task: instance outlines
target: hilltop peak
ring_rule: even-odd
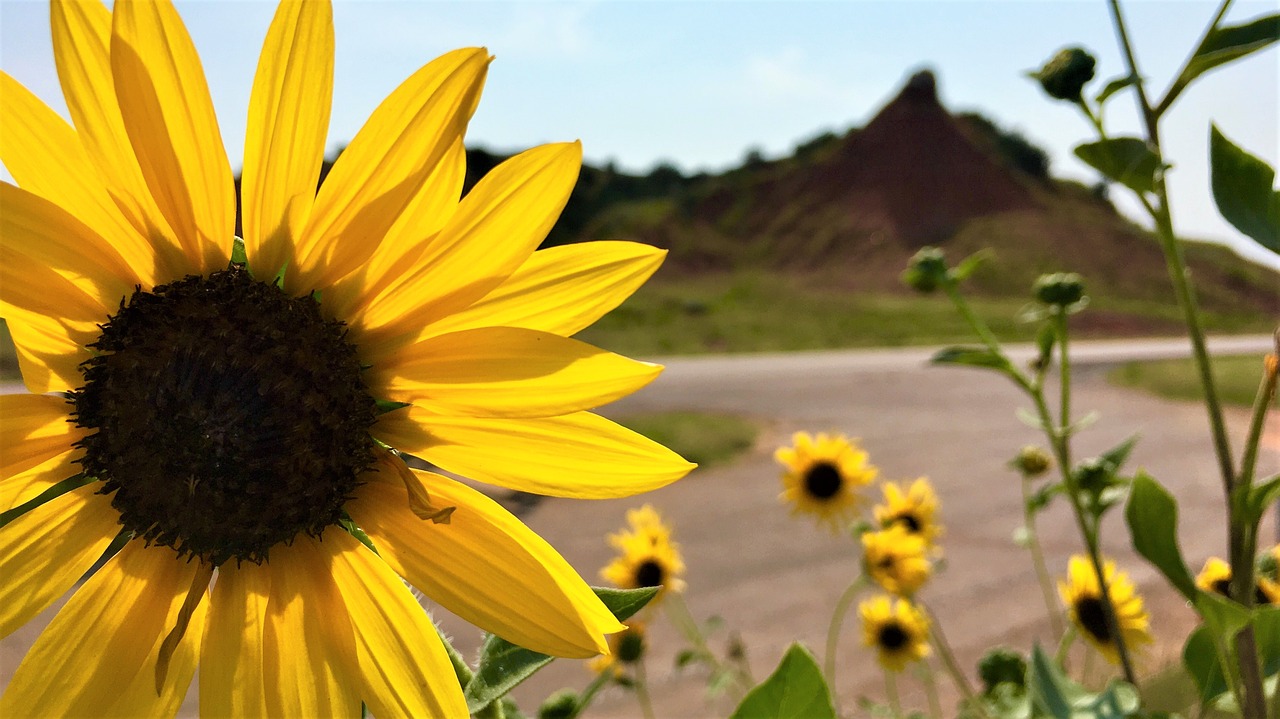
[[[923,69],[913,74],[908,80],[898,97],[901,99],[916,102],[925,102],[935,104],[939,104],[937,93],[937,80],[931,69]]]

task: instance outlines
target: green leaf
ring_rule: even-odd
[[[1204,592],[1198,590],[1192,601],[1195,608],[1211,631],[1223,640],[1226,645],[1233,646],[1235,637],[1250,621],[1250,612],[1241,605],[1214,592]]]
[[[1248,153],[1227,139],[1215,126],[1211,126],[1210,151],[1212,188],[1215,201],[1222,216],[1239,231],[1273,252],[1280,253],[1280,192],[1272,188],[1276,172],[1262,160]]]
[[[1256,608],[1253,613],[1254,620],[1254,631],[1257,649],[1264,677],[1280,674],[1280,606],[1271,605]]]
[[[992,257],[993,253],[988,247],[968,256],[964,259],[955,267],[948,271],[950,276],[958,282],[965,280],[979,267],[985,262]]]
[[[513,688],[553,660],[551,656],[523,648],[494,635],[488,635],[482,647],[480,659],[473,676],[464,691],[469,711],[475,714],[506,694]],[[627,590],[593,587],[592,589],[605,605],[620,621],[624,621],[645,606],[657,593],[658,589],[654,587]]]
[[[1141,470],[1133,480],[1125,513],[1127,523],[1135,550],[1159,569],[1162,573],[1185,598],[1194,599],[1197,593],[1194,581],[1181,555],[1176,534],[1178,508],[1175,500],[1159,483]]]
[[[1251,524],[1256,524],[1267,509],[1273,503],[1280,499],[1280,473],[1250,487],[1245,509],[1247,513],[1247,518]]]
[[[1280,14],[1262,17],[1243,25],[1220,27],[1209,33],[1195,52],[1177,81],[1178,85],[1186,85],[1200,75],[1221,65],[1264,49],[1280,40]]]
[[[1113,79],[1107,83],[1103,90],[1099,92],[1094,101],[1100,105],[1104,103],[1112,96],[1119,91],[1136,84],[1138,80],[1137,76],[1132,75],[1128,75],[1123,77]]]
[[[929,361],[935,364],[952,364],[994,369],[1003,373],[1012,375],[1013,367],[1009,360],[1002,354],[994,352],[984,347],[963,347],[957,346],[942,349],[935,353]]]
[[[1054,719],[1072,719],[1072,703],[1081,693],[1078,687],[1074,687],[1062,674],[1059,669],[1037,644],[1034,648],[1027,682],[1032,703],[1035,708],[1046,713]]]
[[[1155,178],[1160,166],[1159,158],[1142,139],[1130,137],[1120,137],[1079,145],[1073,151],[1082,160],[1102,173],[1105,177],[1122,184],[1139,193],[1150,193],[1155,191]]]
[[[748,692],[730,719],[837,719],[830,692],[815,659],[807,649],[797,643],[790,647],[775,671],[765,680]]]
[[[1140,437],[1140,433],[1135,433],[1119,444],[1101,455],[1100,459],[1109,465],[1110,471],[1114,473],[1122,467]]]
[[[1038,330],[1036,338],[1036,344],[1038,351],[1038,357],[1043,367],[1047,367],[1052,357],[1052,352],[1058,338],[1057,330],[1054,324],[1050,323],[1046,323]]]
[[[1191,633],[1184,645],[1182,655],[1183,665],[1191,676],[1196,686],[1199,701],[1202,708],[1229,691],[1214,642],[1212,632],[1207,625],[1202,625]]]

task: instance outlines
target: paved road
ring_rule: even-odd
[[[820,652],[833,603],[857,570],[857,554],[850,542],[793,519],[778,502],[778,472],[770,453],[795,430],[833,430],[859,437],[887,480],[929,475],[941,494],[947,568],[923,591],[967,668],[972,666],[983,649],[1000,642],[1023,648],[1048,635],[1040,597],[1026,554],[1010,542],[1021,515],[1017,478],[1003,464],[1021,445],[1038,440],[1035,432],[1018,421],[1014,411],[1028,404],[1015,389],[991,373],[962,368],[926,368],[927,348],[672,359],[660,379],[640,394],[610,406],[608,414],[675,409],[719,410],[753,417],[764,428],[756,449],[733,465],[697,471],[684,480],[638,500],[586,502],[551,500],[534,507],[526,520],[590,579],[610,558],[603,536],[621,526],[626,509],[647,501],[661,508],[674,524],[689,567],[687,603],[697,617],[720,616],[743,636],[757,678],[767,675],[790,642],[799,639]],[[1103,379],[1105,365],[1131,357],[1151,358],[1186,355],[1185,341],[1081,342],[1074,347],[1081,364],[1073,400],[1078,414],[1098,410],[1101,419],[1077,437],[1079,456],[1099,453],[1136,431],[1143,435],[1131,459],[1165,483],[1181,502],[1182,548],[1195,569],[1207,554],[1223,554],[1222,502],[1202,409],[1196,404],[1169,402],[1108,386]],[[1193,617],[1130,550],[1118,512],[1107,524],[1107,547],[1145,588],[1160,642],[1140,663],[1148,670],[1172,661]],[[659,717],[726,716],[728,702],[704,702],[701,675],[670,669],[679,642],[664,622],[655,622],[650,672]],[[870,654],[860,647],[856,618],[851,616],[841,641],[839,695],[847,710],[859,694],[880,695],[879,675]],[[1079,546],[1066,506],[1054,506],[1042,518],[1041,529],[1051,567],[1059,572]],[[538,699],[559,686],[583,686],[590,678],[579,662],[557,662],[516,692],[529,712],[535,711]],[[34,622],[0,643],[0,686],[5,683],[42,623]],[[611,691],[599,698],[589,717],[638,717],[632,697]],[[1215,350],[1229,353],[1262,352],[1270,346],[1270,337],[1253,337],[1214,342]],[[1260,472],[1280,471],[1280,426],[1271,424]],[[464,647],[475,647],[475,631],[446,615],[440,619]],[[1237,448],[1247,419],[1242,410],[1228,415]],[[1030,357],[1031,348],[1014,348],[1015,357]]]

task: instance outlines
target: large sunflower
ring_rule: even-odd
[[[782,499],[792,505],[792,514],[808,513],[834,531],[839,531],[856,513],[864,501],[859,492],[862,487],[873,482],[878,470],[868,463],[868,454],[842,434],[829,435],[821,432],[814,436],[806,432],[798,432],[793,435],[792,446],[778,448],[775,453],[775,460],[784,466]]]
[[[1059,591],[1070,619],[1080,631],[1081,635],[1113,664],[1120,664],[1119,650],[1106,616],[1097,575],[1089,558],[1082,555],[1075,555],[1069,561],[1067,581],[1059,581]],[[1143,644],[1153,641],[1148,629],[1149,621],[1141,596],[1136,593],[1134,586],[1126,574],[1117,570],[1114,561],[1104,560],[1103,571],[1121,635],[1127,648],[1131,651]]]
[[[78,589],[29,651],[0,701],[0,715],[173,715],[199,662],[202,715],[356,716],[363,700],[377,716],[466,715],[465,704],[441,642],[401,577],[454,613],[517,644],[550,654],[585,657],[607,650],[605,635],[623,628],[552,547],[480,492],[436,473],[409,471],[397,450],[419,454],[449,472],[512,489],[564,497],[623,497],[672,482],[692,466],[664,448],[586,411],[646,385],[659,370],[568,338],[629,295],[661,262],[660,250],[625,242],[590,243],[534,252],[569,197],[581,160],[577,143],[544,146],[518,155],[492,171],[459,202],[464,173],[463,133],[478,100],[490,58],[482,48],[451,52],[415,72],[376,109],[316,191],[332,96],[333,24],[328,2],[282,3],[270,25],[251,94],[241,197],[243,251],[234,242],[237,196],[201,65],[181,20],[169,3],[116,0],[113,11],[98,3],[53,2],[51,14],[57,68],[74,128],[9,76],[0,74],[0,158],[19,185],[0,184],[0,310],[14,338],[28,394],[0,398],[0,636],[6,636],[70,589],[119,537],[124,547]],[[377,555],[348,531],[358,527],[370,538]]]

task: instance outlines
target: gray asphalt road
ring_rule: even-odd
[[[959,368],[925,368],[929,350],[911,349],[672,359],[660,379],[638,395],[608,407],[608,414],[674,409],[720,410],[754,417],[764,428],[756,449],[732,466],[697,471],[682,481],[639,499],[590,502],[549,500],[535,507],[526,520],[592,581],[611,555],[603,537],[623,525],[625,509],[650,501],[674,523],[689,568],[687,604],[697,617],[719,616],[743,637],[757,678],[769,673],[789,643],[798,639],[820,653],[833,604],[857,568],[858,555],[851,542],[791,517],[778,501],[779,474],[770,453],[796,430],[836,431],[859,437],[886,480],[930,476],[941,495],[947,566],[923,591],[965,666],[970,668],[984,649],[1000,642],[1026,649],[1034,639],[1050,642],[1041,599],[1027,555],[1010,540],[1021,519],[1018,479],[1003,465],[1021,445],[1038,441],[1037,433],[1017,420],[1015,410],[1028,404],[1007,382],[988,372]],[[1081,342],[1074,347],[1081,364],[1073,397],[1076,417],[1097,410],[1100,419],[1076,438],[1079,457],[1102,452],[1136,431],[1142,436],[1130,460],[1164,482],[1180,501],[1182,549],[1195,570],[1208,554],[1222,555],[1225,542],[1222,499],[1201,406],[1170,402],[1107,386],[1102,368],[1129,357],[1152,358],[1187,354],[1184,341],[1159,340],[1127,343]],[[1159,643],[1139,661],[1148,670],[1174,661],[1193,616],[1130,549],[1118,511],[1106,526],[1107,548],[1146,591]],[[702,673],[671,668],[680,641],[665,622],[654,622],[650,676],[659,717],[725,716],[731,708],[728,700],[706,701]],[[847,710],[859,695],[881,696],[879,673],[870,652],[862,648],[856,618],[851,616],[841,637],[838,694]],[[1079,546],[1066,505],[1056,505],[1041,518],[1041,531],[1052,572],[1061,572]],[[516,692],[528,711],[535,711],[539,699],[558,686],[583,687],[590,677],[580,662],[557,662]],[[47,616],[0,642],[0,686],[5,683]],[[633,698],[616,690],[603,694],[588,717],[639,717]],[[1280,426],[1270,425],[1259,472],[1280,471]],[[1266,351],[1270,337],[1219,340],[1214,348],[1229,353]],[[475,648],[476,632],[449,616],[440,620],[465,648]],[[1228,413],[1237,452],[1247,418],[1243,410]],[[1030,357],[1029,347],[1013,352]]]

